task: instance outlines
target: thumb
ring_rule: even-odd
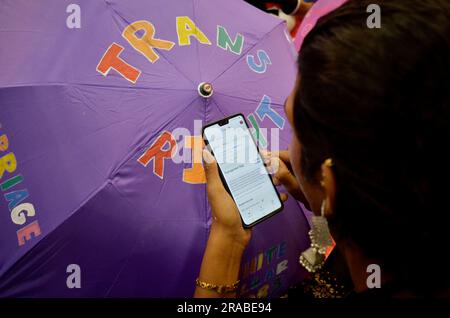
[[[205,171],[205,173],[207,181],[207,186],[208,192],[210,191],[214,192],[219,191],[225,190],[224,189],[219,173],[217,163],[213,155],[206,149],[204,149],[203,152],[203,163]]]

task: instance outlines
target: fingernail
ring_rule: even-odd
[[[273,177],[273,181],[274,185],[279,186],[280,185],[280,181],[275,177]]]
[[[266,158],[270,157],[271,154],[270,151],[269,151],[262,149],[260,152],[263,157]]]
[[[203,148],[203,159],[206,163],[210,163],[214,162],[214,158],[209,151],[205,148],[204,150]]]

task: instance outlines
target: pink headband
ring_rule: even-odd
[[[311,8],[305,16],[303,20],[295,37],[294,42],[296,49],[299,51],[303,42],[303,41],[306,36],[312,29],[317,23],[318,19],[332,11],[336,9],[346,2],[348,0],[318,0]]]

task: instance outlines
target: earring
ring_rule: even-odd
[[[315,272],[322,267],[325,261],[325,256],[327,248],[332,245],[332,241],[331,236],[329,229],[327,220],[325,217],[325,199],[321,206],[321,216],[313,216],[311,222],[312,224],[310,232],[309,230],[309,235],[311,242],[311,246],[305,251],[301,254],[298,262],[310,272]]]

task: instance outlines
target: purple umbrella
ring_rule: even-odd
[[[204,170],[198,159],[201,149],[200,129],[203,124],[237,112],[245,113],[261,146],[270,149],[278,139],[271,140],[270,128],[279,133],[279,148],[287,148],[291,133],[284,115],[283,104],[295,81],[295,49],[289,39],[283,22],[238,0],[144,0],[68,1],[39,1],[5,0],[0,3],[0,207],[0,296],[19,297],[190,297],[193,293],[211,221],[211,213],[205,192]],[[244,296],[279,296],[306,274],[297,262],[299,253],[308,247],[308,224],[302,205],[290,198],[283,212],[256,227],[242,266],[240,294]],[[270,129],[265,137],[263,128]]]
[[[319,19],[329,13],[335,10],[348,1],[346,0],[317,0],[308,12],[303,19],[298,31],[295,37],[294,42],[297,49],[300,50],[303,42],[306,36],[314,27]]]

